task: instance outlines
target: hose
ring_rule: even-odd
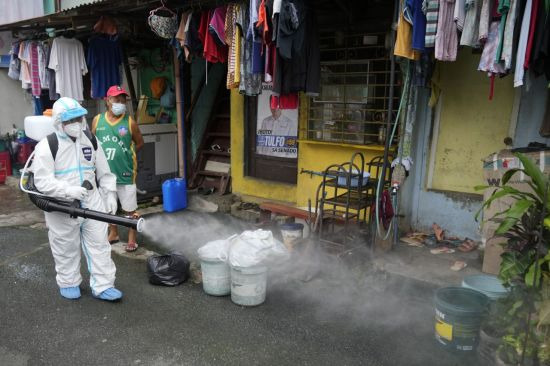
[[[391,232],[391,222],[390,227],[387,232],[385,236],[383,236],[380,229],[379,208],[379,204],[381,187],[383,183],[382,179],[379,179],[377,186],[375,203],[376,223],[376,228],[378,236],[384,240],[388,239]],[[394,124],[390,138],[390,141],[392,141],[394,137],[396,132],[399,119],[406,93],[402,93]],[[404,86],[403,90],[407,90],[409,86],[409,67],[406,70]],[[393,201],[391,205],[394,205]]]

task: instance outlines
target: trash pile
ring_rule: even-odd
[[[267,282],[267,272],[269,265],[285,261],[290,256],[287,248],[280,242],[274,238],[271,231],[259,229],[255,231],[245,231],[239,235],[234,235],[226,239],[213,241],[206,244],[197,250],[200,258],[204,291],[209,295],[218,296],[225,296],[231,294],[231,298],[234,303],[245,306],[255,306],[265,302]]]
[[[426,247],[430,249],[430,253],[435,255],[444,254],[452,254],[457,250],[464,253],[472,252],[478,248],[478,243],[470,238],[459,239],[461,238],[446,235],[445,230],[440,227],[436,222],[432,226],[432,233],[412,232],[401,238],[401,241],[411,246],[418,247]],[[450,269],[456,271],[460,271],[468,265],[463,261],[456,261]]]

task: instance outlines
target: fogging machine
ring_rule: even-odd
[[[27,192],[32,203],[42,210],[48,212],[59,212],[68,214],[72,218],[82,217],[112,224],[119,225],[135,229],[139,232],[143,232],[144,218],[122,217],[80,207],[80,203],[77,199],[72,202],[65,201],[53,198],[40,193],[34,184],[34,177],[33,173],[27,171],[27,166],[34,156],[34,152],[29,158],[22,172],[20,182],[20,188],[23,192]],[[93,185],[88,181],[84,181],[82,187],[92,191]]]

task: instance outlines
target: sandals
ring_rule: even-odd
[[[462,252],[470,252],[476,249],[478,245],[477,244],[477,243],[472,240],[467,238],[463,243],[458,246],[458,250]]]
[[[128,243],[125,248],[125,251],[128,252],[134,252],[138,249],[139,245],[138,244],[134,242],[135,243]]]
[[[109,243],[112,245],[117,243],[121,240],[119,238],[115,238],[117,239],[109,240]]]

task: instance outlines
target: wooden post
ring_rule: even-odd
[[[129,61],[125,46],[126,45],[122,44],[120,45],[123,59],[123,65],[126,78],[128,85],[128,92],[130,93],[131,103],[134,110],[134,112],[137,108],[138,100],[136,94],[130,67],[129,65]]]
[[[180,64],[179,59],[177,55],[177,52],[174,48],[173,53],[175,80],[176,107],[177,117],[177,122],[178,142],[177,146],[178,150],[178,169],[179,177],[185,178],[184,146],[184,142],[183,137],[184,136],[183,105],[181,89],[181,85]]]

